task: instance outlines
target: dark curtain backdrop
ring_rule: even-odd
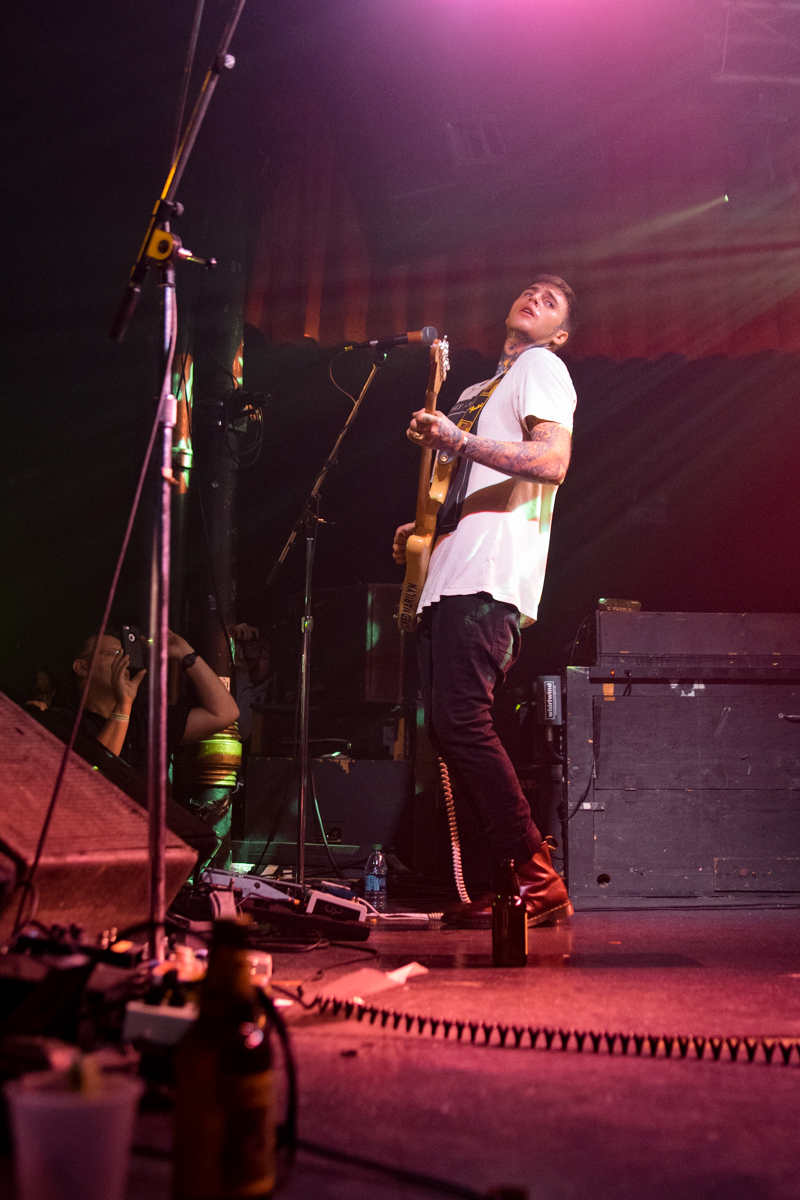
[[[572,466],[557,499],[549,566],[538,626],[525,635],[526,650],[517,678],[562,667],[579,624],[601,595],[639,599],[646,609],[672,611],[796,611],[800,593],[800,492],[797,459],[800,446],[800,355],[767,351],[734,359],[720,355],[688,360],[678,355],[618,362],[600,356],[569,362],[578,393]],[[301,586],[302,551],[295,549],[271,598],[265,581],[300,504],[347,414],[349,402],[329,384],[325,363],[308,350],[269,346],[251,326],[246,339],[246,383],[273,388],[273,405],[263,459],[241,473],[239,503],[240,618],[268,624],[275,599]],[[424,396],[428,355],[422,350],[396,350],[373,387],[325,486],[316,567],[317,586],[337,586],[356,581],[391,582],[401,578],[390,557],[390,542],[395,526],[413,515],[418,455],[403,435],[409,411]],[[464,385],[491,374],[495,363],[474,351],[457,352],[440,399],[448,407]],[[337,380],[354,392],[369,371],[369,354],[361,351],[333,364]]]
[[[800,351],[797,92],[720,88],[714,83],[723,10],[699,0],[535,5],[529,0],[472,0],[465,6],[419,0],[250,0],[235,42],[236,69],[223,75],[182,187],[181,235],[191,249],[220,259],[216,274],[179,267],[180,349],[195,354],[195,398],[212,400],[228,387],[229,339],[239,328],[246,283],[246,383],[271,390],[262,456],[240,474],[238,619],[270,620],[299,580],[296,551],[272,594],[264,584],[303,495],[344,419],[349,402],[330,384],[320,346],[433,324],[452,339],[454,365],[447,396],[492,371],[510,299],[533,269],[562,272],[579,291],[582,319],[569,359],[579,392],[573,469],[560,497],[540,627],[526,635],[527,653],[554,663],[599,594],[633,595],[650,608],[797,609],[797,355]],[[167,164],[194,1],[62,4],[47,2],[18,10],[6,80],[7,149],[3,182],[11,200],[5,264],[3,486],[0,687],[24,695],[33,665],[53,659],[102,608],[152,418],[157,321],[155,280],[121,349],[105,333]],[[395,580],[388,544],[394,525],[411,514],[417,460],[402,431],[425,389],[426,355],[397,350],[380,377],[326,487],[317,572],[319,587],[359,579]],[[145,512],[123,581],[119,614],[141,613]],[[229,0],[208,0],[194,84],[205,69],[230,8]],[[336,378],[352,392],[364,379],[364,357],[335,364]]]
[[[800,351],[800,232],[795,167],[800,161],[798,138],[790,128],[768,181],[748,177],[745,152],[708,99],[695,95],[662,98],[639,109],[611,104],[596,115],[591,133],[592,172],[554,192],[554,203],[548,206],[531,183],[528,210],[501,192],[490,203],[474,181],[464,180],[464,211],[448,191],[427,204],[424,249],[411,237],[422,215],[397,211],[397,201],[363,194],[363,180],[347,163],[325,109],[299,94],[278,98],[270,105],[266,139],[271,169],[263,183],[261,219],[245,315],[272,342],[310,338],[329,345],[432,324],[458,347],[493,354],[511,301],[536,270],[563,275],[578,293],[582,321],[573,353],[621,359],[679,353],[691,359],[720,353],[739,356],[770,349]],[[568,141],[559,151],[568,163],[573,152]],[[746,181],[723,198],[737,176]],[[537,184],[547,193],[546,170]]]

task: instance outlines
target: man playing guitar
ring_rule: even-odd
[[[574,326],[575,296],[559,277],[542,275],[529,285],[512,305],[506,324],[506,340],[494,379],[468,388],[448,415],[415,411],[406,436],[417,445],[458,461],[438,517],[435,545],[419,603],[418,654],[426,721],[435,748],[445,762],[460,793],[478,817],[495,860],[514,859],[531,924],[555,923],[573,912],[565,886],[552,864],[549,849],[531,819],[529,806],[491,720],[492,697],[519,653],[520,629],[535,620],[543,586],[554,499],[569,464],[575,392],[566,367],[555,353],[568,339]],[[489,910],[490,896],[451,908],[445,919],[467,923]],[[392,548],[396,563],[405,563],[405,547],[415,523],[398,527]],[[477,410],[470,433],[457,426]]]

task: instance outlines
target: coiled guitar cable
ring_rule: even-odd
[[[441,781],[445,799],[452,854],[454,877],[460,902],[470,904],[470,899],[464,882],[461,855],[461,851],[453,793],[448,769],[446,764],[440,756],[438,762]],[[441,920],[443,912],[432,912],[427,914],[427,919],[423,914],[407,913],[392,913],[378,912],[370,903],[365,904],[371,915],[383,921],[406,920],[413,917],[434,921]]]
[[[462,866],[460,840],[458,830],[453,793],[448,768],[443,759],[439,757],[438,762],[446,806],[451,843],[454,876],[459,899],[464,903],[470,903],[470,899],[464,882]]]

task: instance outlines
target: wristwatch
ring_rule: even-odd
[[[194,665],[198,657],[198,651],[194,651],[186,654],[182,659],[182,665],[184,669],[189,669]]]

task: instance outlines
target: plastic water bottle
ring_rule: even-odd
[[[372,853],[367,861],[365,869],[365,898],[377,911],[384,912],[387,908],[387,894],[386,890],[387,874],[387,863],[380,844],[374,844]]]

